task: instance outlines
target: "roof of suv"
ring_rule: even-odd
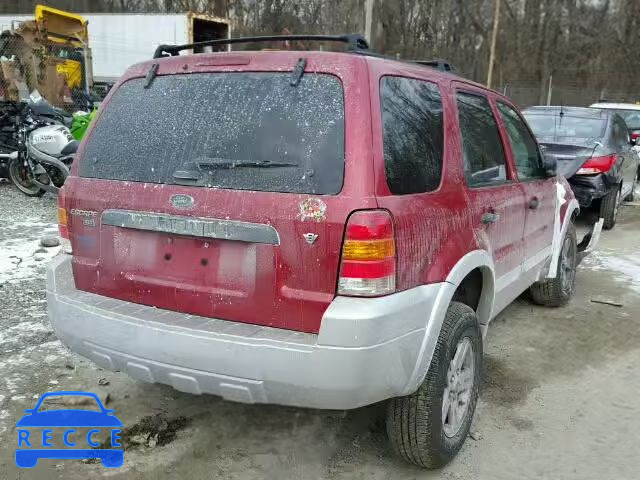
[[[363,62],[385,66],[391,70],[406,69],[417,70],[432,78],[452,81],[457,80],[487,90],[486,86],[459,76],[452,72],[440,70],[424,63],[408,60],[400,60],[387,57],[356,52],[344,52],[309,50],[245,50],[241,51],[201,53],[151,59],[131,66],[125,74],[123,79],[147,74],[153,64],[168,68],[160,68],[159,74],[166,73],[180,69],[187,73],[192,73],[196,71],[203,71],[202,67],[209,66],[217,66],[224,67],[236,65],[247,65],[255,61],[264,65],[272,59],[274,70],[282,70],[286,64],[292,71],[297,62],[300,58],[319,61],[329,64],[328,60],[332,59],[337,63]],[[494,93],[502,96],[498,91]]]
[[[131,77],[140,75],[140,69],[150,66],[147,73],[147,83],[150,84],[155,76],[159,67],[157,61],[167,57],[179,57],[185,74],[190,69],[188,64],[193,64],[196,58],[201,59],[217,55],[216,65],[231,65],[235,63],[225,63],[223,59],[233,57],[237,58],[241,55],[275,55],[274,64],[278,64],[278,56],[287,53],[298,57],[298,63],[294,65],[293,70],[297,75],[301,75],[305,70],[307,57],[312,57],[316,55],[324,55],[324,60],[329,57],[340,58],[339,62],[350,63],[358,57],[365,58],[365,63],[381,63],[396,71],[403,68],[413,68],[418,67],[422,73],[426,67],[429,71],[430,76],[445,77],[441,79],[457,80],[493,93],[508,101],[508,98],[498,92],[478,83],[464,79],[452,73],[457,70],[451,63],[443,59],[422,60],[424,59],[403,60],[387,56],[371,50],[366,37],[359,33],[338,35],[294,34],[212,39],[183,45],[158,45],[151,61],[140,63],[131,67],[126,73],[124,77]],[[335,42],[347,45],[346,51],[300,50],[295,51],[289,50],[234,51],[188,55],[180,56],[180,52],[202,47],[225,47],[234,44],[252,44],[278,41],[296,42],[300,41]],[[213,65],[201,61],[196,66]],[[236,63],[245,65],[251,62],[246,60]],[[282,70],[282,67],[275,66],[274,70]],[[174,73],[168,69],[161,73]],[[191,57],[186,64],[181,61]],[[267,62],[262,61],[264,67]]]

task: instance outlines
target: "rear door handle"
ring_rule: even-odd
[[[537,209],[539,206],[539,201],[538,197],[535,197],[535,196],[530,199],[528,206],[531,209]]]
[[[482,215],[482,219],[481,219],[483,224],[490,224],[494,223],[499,220],[500,215],[494,212],[487,212]]]

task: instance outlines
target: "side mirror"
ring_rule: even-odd
[[[543,152],[542,159],[544,169],[548,177],[553,177],[557,175],[557,160],[555,156],[547,154]]]

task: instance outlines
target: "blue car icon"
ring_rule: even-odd
[[[88,427],[92,428],[86,436],[87,447],[97,447],[101,445],[97,442],[93,441],[92,436],[100,433],[99,427],[111,429],[111,447],[120,446],[118,442],[120,429],[124,425],[114,414],[114,410],[105,408],[96,393],[76,391],[47,392],[41,396],[34,408],[25,410],[26,415],[21,418],[16,424],[18,428],[18,448],[15,453],[15,459],[17,467],[28,468],[34,467],[40,458],[59,459],[88,459],[99,458],[104,467],[115,468],[122,466],[124,459],[123,448],[75,448],[53,449],[50,442],[52,431],[48,429],[42,429],[42,448],[33,448],[39,439],[36,434],[31,441],[29,428],[42,427],[61,427],[66,428],[63,437],[65,446],[74,447],[83,437],[78,436],[74,427],[84,428]],[[47,397],[85,396],[94,398],[101,411],[95,411],[79,409],[58,409],[39,412],[39,408]],[[71,442],[71,435],[76,435],[75,441]],[[29,448],[19,448],[25,446]]]

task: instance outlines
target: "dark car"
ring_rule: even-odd
[[[615,224],[621,199],[632,200],[634,189],[638,176],[638,156],[632,148],[636,141],[629,138],[628,128],[623,118],[614,112],[608,110],[576,107],[536,106],[524,110],[524,115],[537,138],[546,156],[556,157],[558,172],[567,178],[581,207],[594,206],[600,208],[600,216],[604,218],[603,228],[611,229]]]

